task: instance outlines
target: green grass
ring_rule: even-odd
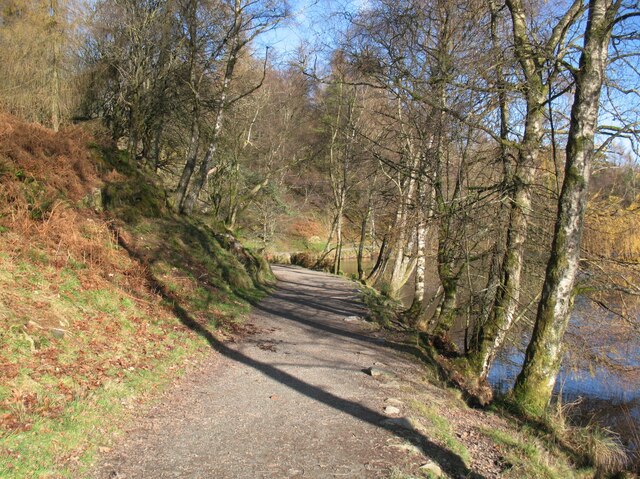
[[[54,419],[43,418],[37,421],[29,431],[16,433],[3,437],[0,441],[0,477],[6,478],[51,477],[73,478],[80,477],[88,469],[101,447],[109,445],[109,440],[124,424],[132,411],[136,399],[152,391],[160,391],[173,379],[184,372],[184,366],[174,367],[182,364],[186,357],[192,358],[203,353],[203,341],[195,339],[183,343],[161,362],[155,365],[152,371],[138,371],[128,374],[122,382],[114,382],[87,398],[78,399],[68,405],[64,414]]]
[[[409,405],[424,418],[428,420],[428,431],[435,439],[452,452],[458,455],[469,468],[471,461],[471,457],[469,452],[465,445],[458,440],[448,421],[440,415],[436,409],[428,406],[416,400],[412,400]]]
[[[593,469],[578,469],[570,463],[569,458],[558,450],[550,452],[534,434],[525,429],[518,432],[506,432],[494,429],[481,429],[483,433],[504,449],[504,469],[502,477],[506,479],[564,479],[593,477]]]

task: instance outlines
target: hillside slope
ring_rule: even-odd
[[[121,154],[82,128],[72,128],[57,134],[38,126],[25,124],[5,115],[0,120],[0,477],[75,477],[101,446],[102,436],[121,425],[126,412],[178,374],[189,360],[209,352],[205,341],[194,330],[205,328],[221,338],[241,333],[241,320],[252,302],[263,296],[272,275],[265,261],[245,249],[231,236],[200,221],[173,215],[166,206],[166,194],[151,175],[134,169]]]

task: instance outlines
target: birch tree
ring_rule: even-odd
[[[500,273],[501,283],[497,289],[491,316],[479,328],[477,345],[469,356],[469,362],[481,378],[486,378],[497,353],[517,316],[521,292],[522,274],[524,259],[524,245],[527,238],[528,220],[531,210],[531,189],[539,164],[538,160],[544,133],[545,108],[548,97],[548,90],[554,76],[547,76],[549,62],[560,62],[566,51],[561,50],[570,27],[582,11],[582,0],[575,0],[552,27],[547,37],[542,41],[529,28],[528,10],[522,0],[507,0],[506,4],[510,12],[515,56],[520,66],[523,80],[522,87],[526,109],[522,138],[518,145],[518,153],[514,172],[509,184],[509,217],[506,238],[505,253]]]
[[[255,1],[251,0],[230,0],[229,4],[222,7],[229,10],[230,21],[226,34],[222,40],[224,54],[221,69],[221,78],[218,94],[214,101],[214,111],[211,130],[205,150],[204,158],[200,161],[200,165],[187,182],[188,186],[179,201],[180,213],[191,214],[202,191],[205,187],[209,176],[216,171],[216,156],[223,127],[225,113],[229,106],[261,86],[261,82],[236,96],[230,96],[230,86],[235,74],[236,66],[241,55],[259,35],[272,28],[288,15],[288,7],[284,0]]]
[[[594,140],[597,128],[600,96],[605,77],[610,39],[616,16],[622,4],[621,0],[589,0],[588,5],[588,17],[578,67],[573,72],[576,81],[567,143],[564,179],[559,200],[552,247],[532,338],[527,349],[524,365],[515,385],[514,394],[520,404],[531,412],[538,415],[544,411],[551,397],[563,355],[563,338],[568,325],[575,295],[574,286],[579,264],[581,240],[587,199],[591,165],[594,153]]]

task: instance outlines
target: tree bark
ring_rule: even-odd
[[[51,39],[52,43],[51,85],[51,124],[52,128],[55,132],[59,131],[60,125],[60,108],[61,102],[60,98],[61,94],[60,79],[60,43],[58,21],[58,4],[57,0],[50,0],[50,11],[52,30],[53,30]]]
[[[217,150],[219,138],[222,130],[222,125],[226,103],[226,97],[229,84],[230,76],[225,78],[222,92],[220,97],[214,126],[211,139],[204,158],[197,173],[190,186],[183,197],[180,207],[180,212],[187,215],[192,214],[199,196],[205,185],[209,176],[214,170],[215,155]],[[232,74],[233,68],[230,69]]]
[[[198,149],[200,136],[199,123],[199,115],[198,108],[194,106],[190,139],[185,164],[176,191],[176,197],[180,206],[184,201],[188,186],[194,171],[197,163]]]
[[[375,264],[373,268],[365,280],[370,281],[375,281],[375,280],[384,268],[385,258],[388,258],[387,249],[388,251],[388,241],[389,231],[383,237],[381,244]]]
[[[181,200],[180,208],[180,212],[187,215],[192,214],[198,199],[207,182],[209,175],[215,170],[214,165],[220,135],[221,135],[224,116],[225,111],[227,107],[227,96],[231,81],[233,77],[239,54],[244,45],[240,38],[242,26],[244,21],[240,11],[240,4],[236,1],[234,25],[230,32],[231,46],[227,58],[222,83],[220,95],[218,99],[215,120],[211,138],[204,158],[198,170],[194,179]]]
[[[478,328],[478,334],[474,349],[468,357],[469,363],[480,378],[486,378],[495,357],[515,319],[520,296],[521,278],[524,256],[524,246],[528,230],[528,218],[531,206],[531,185],[535,177],[540,147],[543,135],[544,107],[547,96],[548,85],[544,83],[540,62],[536,54],[536,50],[529,38],[525,8],[520,0],[506,0],[511,14],[516,56],[525,77],[526,114],[524,135],[521,143],[509,199],[511,203],[507,233],[507,241],[500,276],[502,283],[497,291],[491,315],[485,323]]]
[[[503,67],[504,57],[501,50],[500,42],[497,30],[500,8],[496,1],[491,0],[489,4],[490,10],[490,24],[492,51],[498,60],[495,73],[496,77],[496,85],[498,92],[498,99],[500,126],[500,143],[499,147],[500,155],[499,159],[503,169],[502,180],[502,185],[500,189],[500,201],[496,216],[496,239],[492,249],[485,291],[481,298],[480,317],[476,319],[475,331],[471,339],[472,349],[477,348],[479,331],[489,318],[492,313],[497,292],[502,279],[501,275],[502,263],[505,254],[506,242],[506,233],[502,218],[507,215],[508,209],[505,204],[504,199],[508,192],[507,185],[512,184],[511,171],[508,152],[509,116],[509,107],[507,95],[507,84],[504,77]]]
[[[373,189],[372,187],[369,191],[367,206],[366,212],[362,219],[361,225],[360,238],[357,255],[357,264],[358,280],[363,282],[365,273],[363,265],[363,259],[366,240],[366,236],[368,223],[371,216],[373,205],[372,207]],[[374,184],[375,186],[375,179]]]
[[[541,415],[550,401],[563,354],[563,339],[573,306],[575,280],[579,264],[581,239],[587,202],[590,165],[594,151],[594,137],[597,125],[600,95],[604,78],[612,24],[620,4],[619,0],[590,0],[589,13],[571,113],[570,127],[566,152],[565,174],[560,196],[551,254],[546,271],[542,295],[538,308],[533,335],[528,347],[523,368],[517,379],[513,394],[530,413]]]

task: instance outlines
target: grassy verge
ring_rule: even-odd
[[[252,305],[267,293],[271,276],[267,263],[218,227],[172,214],[167,205],[167,196],[153,177],[132,167],[122,154],[107,150],[88,150],[86,136],[76,132],[55,135],[31,125],[17,125],[0,147],[0,379],[0,478],[80,477],[101,449],[108,447],[109,438],[126,423],[129,413],[156,396],[167,384],[184,372],[187,365],[211,352],[203,331],[219,339],[243,333],[242,321]]]
[[[420,414],[422,418],[426,419],[428,424],[427,428],[430,435],[446,448],[460,457],[468,468],[471,463],[471,457],[467,448],[462,442],[458,440],[449,422],[439,414],[437,410],[422,403],[414,400],[410,403],[410,407]]]
[[[503,477],[507,479],[556,479],[585,478],[593,477],[594,470],[588,468],[582,469],[574,466],[570,458],[559,449],[555,448],[550,450],[535,433],[523,428],[516,432],[512,430],[508,432],[492,429],[483,429],[482,432],[493,440],[503,450]]]
[[[619,441],[607,431],[593,426],[574,426],[569,423],[567,413],[561,405],[556,406],[543,421],[531,419],[506,398],[499,398],[485,411],[495,416],[504,425],[503,429],[482,428],[481,432],[500,450],[500,461],[503,471],[500,477],[511,478],[546,478],[551,479],[599,477],[635,477],[619,472],[629,466],[626,455]],[[456,395],[449,394],[445,406],[426,403],[413,400],[408,405],[425,420],[427,432],[434,440],[457,455],[470,467],[472,458],[467,444],[456,435],[454,428],[440,412],[442,407],[452,410],[460,410],[454,415],[461,417],[472,413],[462,398],[461,390],[449,388],[459,383],[451,380],[450,372],[457,370],[444,367],[438,352],[427,342],[415,341],[415,332],[407,331],[404,343],[421,350],[416,356],[421,358],[425,366],[425,379],[434,386],[449,392],[456,391]],[[394,327],[401,314],[402,306],[385,295],[371,288],[361,287],[363,300],[370,311],[371,318],[380,324],[398,333],[398,328]]]
[[[386,295],[379,292],[375,289],[358,283],[361,293],[363,301],[369,311],[369,316],[371,320],[379,324],[383,327],[391,327],[394,321],[398,319],[400,312],[404,306],[398,301]]]

